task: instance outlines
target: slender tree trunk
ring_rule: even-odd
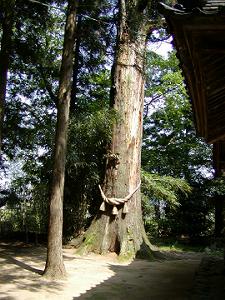
[[[65,277],[66,273],[63,261],[62,244],[63,211],[63,194],[64,186],[65,168],[67,136],[69,117],[69,111],[71,92],[71,84],[73,60],[73,51],[75,39],[76,17],[76,0],[68,0],[68,10],[65,31],[63,52],[60,76],[58,100],[58,107],[56,131],[55,144],[53,175],[51,188],[48,237],[47,259],[44,274],[48,278],[60,279]]]
[[[114,124],[112,142],[107,157],[107,161],[105,177],[103,186],[104,194],[108,197],[124,198],[137,188],[140,182],[141,154],[142,132],[142,123],[144,96],[144,85],[145,81],[144,72],[147,33],[146,24],[142,24],[143,19],[141,14],[134,16],[140,19],[138,25],[128,29],[128,13],[131,13],[126,5],[128,1],[120,0],[120,21],[117,40],[116,57],[113,69],[111,97],[112,106],[118,113],[118,121]],[[81,252],[93,251],[103,254],[109,251],[118,253],[123,258],[133,258],[136,254],[146,250],[151,256],[151,245],[146,236],[142,220],[141,199],[140,187],[127,203],[128,212],[125,214],[124,206],[120,205],[114,208],[110,205],[106,203],[105,211],[99,213],[86,233],[84,242],[80,248]]]
[[[70,109],[71,113],[75,113],[75,111],[77,107],[77,93],[78,79],[80,59],[80,53],[81,35],[81,29],[82,17],[80,16],[78,16],[77,21],[77,27],[76,31],[77,31],[76,37],[75,56],[73,67],[73,81],[71,93],[71,107]]]
[[[6,93],[7,81],[9,66],[11,50],[11,42],[13,31],[13,21],[14,23],[13,14],[15,7],[15,1],[13,0],[2,0],[1,8],[2,10],[1,19],[2,17],[2,37],[1,41],[0,60],[0,153],[1,155],[3,133],[2,133],[4,117],[5,105]]]

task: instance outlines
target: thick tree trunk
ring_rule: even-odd
[[[0,153],[1,155],[2,143],[2,139],[3,135],[2,133],[4,117],[5,105],[6,92],[8,72],[10,59],[11,49],[11,42],[13,30],[13,21],[14,23],[13,16],[15,1],[13,0],[3,0],[1,5],[2,11],[2,37],[1,41],[0,62]]]
[[[76,1],[72,0],[68,0],[68,11],[65,31],[63,52],[60,76],[58,100],[58,107],[56,131],[55,144],[53,175],[51,188],[48,237],[47,259],[44,274],[47,278],[61,279],[65,277],[66,273],[63,261],[62,244],[63,211],[63,192],[64,188],[65,166],[66,155],[67,137],[69,115],[69,111],[71,91],[72,66],[73,64],[73,51],[75,39],[76,15]]]
[[[103,186],[104,194],[108,197],[124,198],[135,190],[140,182],[141,156],[142,130],[142,122],[144,95],[144,71],[146,44],[146,31],[144,26],[135,27],[135,34],[131,31],[127,31],[125,1],[121,1],[121,11],[120,26],[118,34],[116,58],[113,71],[112,94],[112,103],[113,107],[118,113],[118,119],[113,129],[112,143],[107,156],[106,172]],[[84,241],[80,248],[80,252],[94,251],[103,254],[109,251],[118,253],[123,258],[132,258],[144,248],[151,255],[151,246],[146,236],[142,220],[141,199],[140,187],[127,202],[128,212],[124,214],[124,208],[122,204],[116,208],[106,203],[105,211],[100,213],[95,219],[86,233]]]

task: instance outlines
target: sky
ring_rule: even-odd
[[[173,48],[173,47],[171,43],[172,39],[171,38],[165,41],[161,41],[153,44],[153,42],[150,46],[150,49],[160,55],[161,55],[166,58],[169,51],[170,52]]]
[[[150,49],[160,55],[161,55],[166,58],[168,54],[168,52],[172,50],[171,39],[171,37],[169,40],[163,41],[156,43],[150,45]],[[7,174],[3,172],[0,172],[0,185],[6,188],[9,184],[10,182],[10,178],[13,173],[15,169],[15,165],[13,163],[13,166],[12,171],[9,167]],[[16,170],[21,170],[21,167],[18,163]]]

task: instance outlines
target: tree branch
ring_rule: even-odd
[[[51,85],[47,79],[42,65],[38,63],[37,68],[38,69],[41,76],[44,82],[45,86],[46,89],[50,97],[55,104],[57,108],[58,103],[58,99],[56,95],[54,93],[52,89]]]

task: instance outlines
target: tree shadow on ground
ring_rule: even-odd
[[[183,261],[179,256],[179,260],[171,260],[159,262],[149,262],[141,260],[136,260],[128,266],[119,266],[111,265],[110,268],[115,275],[77,297],[73,297],[73,300],[79,299],[106,300],[122,300],[126,299],[133,300],[144,300],[148,299],[153,300],[219,300],[225,299],[225,281],[223,260],[220,258],[213,258],[209,256],[204,256],[200,264],[200,256],[194,254],[186,255],[185,253]]]
[[[35,261],[39,261],[40,259],[45,260],[46,256],[46,248],[42,246],[35,246],[32,244],[26,244],[22,242],[10,242],[12,243],[6,242],[0,242],[0,254],[7,255],[23,257],[27,257],[25,256],[32,257]]]
[[[136,260],[127,266],[121,266],[111,265],[110,268],[115,275],[83,294],[77,297],[73,297],[73,300],[78,299],[116,300],[133,299],[144,300],[148,299],[155,300],[181,300],[190,299],[194,280],[195,273],[199,264],[199,260],[192,260],[186,261],[180,260],[174,261],[152,262],[141,260]]]
[[[121,265],[116,262],[115,257],[105,257],[94,255],[83,257],[76,256],[73,249],[64,251],[64,255],[68,278],[67,282],[59,281],[53,281],[47,280],[40,276],[44,267],[46,255],[46,248],[42,247],[34,247],[31,245],[9,245],[0,243],[0,299],[16,300],[20,299],[25,300],[61,299],[70,300],[74,299],[117,300],[123,299],[136,300],[156,300],[215,299],[225,299],[224,288],[225,284],[223,284],[224,276],[219,278],[222,280],[220,285],[221,291],[216,293],[217,298],[209,298],[208,294],[199,292],[199,286],[196,287],[195,283],[199,278],[199,265],[202,257],[197,254],[190,254],[176,255],[176,259],[171,260],[171,254],[165,261],[147,261],[138,259],[127,265]],[[217,263],[222,263],[217,261],[210,264],[216,266],[207,275],[214,276],[212,281],[210,277],[201,284],[202,291],[206,291],[205,285],[209,292],[209,286],[213,286],[209,295],[213,295],[214,289],[218,289],[218,277],[215,277],[214,270],[218,270]],[[202,276],[204,277],[209,264],[204,264],[204,270]],[[216,276],[220,275],[217,271]]]
[[[189,291],[195,271],[199,264],[199,259],[192,262],[187,262],[183,260],[172,260],[151,262],[142,260],[136,260],[128,265],[120,265],[114,261],[98,256],[75,257],[73,249],[64,251],[64,256],[68,274],[68,279],[66,283],[57,281],[46,281],[40,275],[44,266],[46,255],[46,249],[41,247],[34,247],[31,245],[5,245],[0,243],[0,267],[2,271],[0,274],[0,283],[4,284],[0,298],[14,300],[12,299],[64,299],[68,300],[73,299],[104,299],[117,300],[129,298],[132,299],[179,299],[184,299]],[[26,298],[23,295],[23,290],[26,290]],[[182,294],[180,298],[175,297]]]
[[[25,290],[32,293],[39,293],[40,288],[48,292],[56,293],[54,291],[60,290],[63,284],[63,283],[44,279],[39,275],[43,274],[43,270],[39,268],[41,263],[44,267],[46,249],[41,247],[40,248],[34,247],[31,245],[24,246],[19,243],[15,243],[11,244],[1,243],[0,246],[0,267],[1,271],[0,276],[0,291],[1,289],[0,299],[7,299],[12,300],[18,298],[13,295],[16,293],[16,290]]]
[[[207,300],[220,300],[225,299],[225,278],[223,260],[220,258],[204,256],[199,266],[199,260],[187,258],[172,261],[170,260],[161,262],[149,262],[136,260],[128,266],[123,267],[119,266],[111,266],[110,268],[116,275],[84,293],[78,297],[73,297],[73,300],[78,299],[84,300],[88,299],[97,300],[122,300],[126,299],[133,300],[144,300],[148,299],[153,300],[198,300],[202,299]]]
[[[7,256],[5,263],[8,264],[12,264],[16,265],[21,268],[34,273],[41,275],[43,274],[43,270],[37,269],[14,258],[9,256],[8,258]]]

